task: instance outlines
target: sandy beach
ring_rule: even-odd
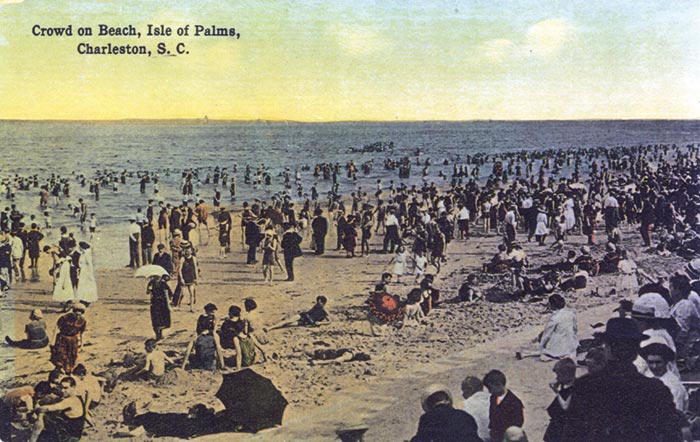
[[[230,305],[241,305],[247,296],[256,298],[261,318],[269,324],[311,308],[317,294],[327,295],[331,323],[313,328],[296,327],[269,331],[270,343],[264,347],[268,361],[254,364],[253,370],[270,378],[289,401],[282,426],[255,434],[225,434],[206,436],[201,440],[333,440],[337,429],[361,425],[369,427],[365,441],[408,440],[415,432],[421,412],[420,392],[429,383],[440,382],[451,387],[457,405],[461,405],[460,382],[467,374],[481,377],[493,367],[502,370],[508,378],[508,385],[525,402],[525,428],[533,440],[541,440],[548,421],[545,409],[553,397],[547,386],[553,379],[552,364],[531,359],[516,361],[514,352],[527,346],[542,329],[548,316],[544,302],[481,302],[474,304],[443,304],[429,315],[425,324],[392,329],[384,336],[371,336],[365,300],[382,273],[387,270],[391,256],[377,253],[347,260],[344,251],[327,250],[326,256],[315,256],[308,250],[308,237],[303,242],[305,255],[297,261],[297,281],[264,283],[260,266],[246,266],[237,225],[232,233],[234,251],[225,259],[219,259],[214,230],[208,242],[205,234],[198,254],[202,270],[195,313],[190,313],[185,305],[173,313],[173,322],[159,348],[184,353],[203,305],[209,302],[217,304],[221,318]],[[86,315],[88,326],[80,359],[93,373],[104,372],[111,361],[121,361],[128,352],[143,353],[143,342],[152,335],[144,279],[133,278],[133,269],[98,271],[99,301],[90,306]],[[85,440],[104,440],[125,429],[121,417],[122,407],[133,400],[140,411],[183,412],[198,402],[220,409],[224,407],[214,396],[222,380],[219,373],[177,370],[174,385],[156,387],[144,381],[120,383],[93,412],[98,426],[87,429]],[[445,300],[453,297],[468,273],[476,271],[491,257],[501,239],[499,235],[483,236],[478,233],[467,241],[453,240],[448,247],[448,260],[435,282]],[[30,310],[42,307],[50,332],[61,311],[50,298],[51,282],[45,267],[40,269],[41,281],[18,283],[11,298],[3,301],[2,317],[3,333],[20,335]],[[564,294],[568,304],[579,314],[579,339],[591,336],[591,324],[609,319],[622,294],[608,294],[616,284],[618,275],[602,275],[590,279],[588,288]],[[0,388],[34,383],[44,379],[52,368],[47,349],[26,351],[1,347],[2,365]],[[302,352],[307,347],[350,348],[370,354],[372,360],[311,367]],[[630,232],[623,236],[623,245],[642,269],[653,275],[682,263],[679,257],[664,258],[640,253],[637,234]],[[547,247],[525,242],[524,247],[533,268],[559,260]],[[405,296],[412,287],[412,277],[405,277],[402,282],[390,285],[390,292]],[[577,249],[586,241],[584,236],[571,236],[564,250]],[[479,287],[486,291],[499,277],[486,278]],[[381,234],[372,238],[372,250],[381,249]],[[603,244],[592,247],[594,256],[603,255]],[[327,247],[336,244],[333,233],[327,239]],[[590,295],[597,287],[601,296]],[[278,269],[278,278],[285,278]]]

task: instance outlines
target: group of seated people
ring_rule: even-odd
[[[89,373],[84,365],[78,364],[69,376],[60,369],[56,369],[49,373],[48,379],[33,386],[25,385],[8,390],[0,403],[0,440],[60,441],[79,440],[86,425],[94,426],[90,411],[100,403],[102,396],[102,379]]]
[[[574,250],[569,250],[565,258],[558,262],[550,264],[544,264],[535,270],[540,276],[525,276],[525,270],[528,266],[527,256],[520,245],[516,243],[507,244],[503,243],[498,246],[498,251],[489,262],[483,264],[482,272],[492,274],[500,274],[511,273],[513,282],[513,287],[519,298],[524,296],[539,297],[552,293],[557,287],[565,291],[586,288],[588,277],[603,274],[617,273],[626,257],[625,251],[615,244],[609,242],[606,246],[606,253],[599,261],[592,256],[590,247],[586,245],[581,247],[578,255]],[[563,278],[566,274],[570,275]]]

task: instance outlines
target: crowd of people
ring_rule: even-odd
[[[287,283],[305,277],[295,272],[294,260],[305,254],[310,261],[334,253],[330,240],[346,259],[364,258],[370,254],[386,254],[386,272],[363,304],[373,336],[381,336],[406,326],[422,327],[436,308],[454,303],[488,302],[493,287],[484,288],[485,276],[494,276],[510,302],[545,302],[551,315],[534,348],[521,350],[516,356],[555,360],[554,400],[548,411],[552,419],[545,441],[683,440],[695,431],[688,400],[678,374],[696,368],[700,357],[700,265],[691,260],[684,272],[659,281],[638,268],[625,246],[636,229],[644,252],[664,256],[673,253],[692,260],[700,250],[700,170],[697,146],[658,145],[607,148],[509,152],[493,156],[478,154],[454,162],[450,186],[423,180],[422,185],[385,185],[379,179],[374,192],[356,186],[348,196],[339,194],[340,164],[321,164],[301,170],[332,183],[327,201],[321,200],[315,185],[305,194],[298,169],[281,171],[286,188],[266,201],[243,202],[240,212],[222,205],[218,186],[231,184],[231,197],[237,196],[235,171],[217,167],[212,177],[192,168],[182,171],[182,202],[148,199],[128,219],[129,266],[137,271],[153,265],[163,271],[146,274],[153,338],[144,336],[143,362],[110,381],[168,383],[167,373],[177,368],[199,370],[238,370],[267,360],[264,349],[279,328],[318,326],[331,319],[326,309],[330,297],[318,296],[312,309],[277,322],[259,319],[254,298],[229,306],[222,321],[201,286],[203,265],[198,259],[203,239],[216,232],[219,260],[229,260],[239,240],[232,238],[234,218],[240,227],[245,264],[261,270],[261,281],[274,285],[276,268],[285,274]],[[28,430],[33,440],[79,440],[94,400],[94,378],[85,382],[79,357],[87,327],[86,313],[99,298],[90,242],[98,225],[82,197],[74,209],[82,232],[76,234],[63,227],[54,243],[41,247],[49,221],[27,220],[14,203],[0,214],[0,282],[4,298],[25,279],[25,256],[29,256],[29,269],[38,274],[41,250],[50,257],[53,301],[64,311],[57,322],[55,335],[50,337],[40,309],[32,310],[24,339],[5,338],[8,345],[21,349],[50,348],[50,360],[55,367],[48,382],[5,395],[8,417],[32,423]],[[503,372],[494,369],[481,379],[469,375],[463,382],[464,410],[457,410],[450,389],[431,385],[420,402],[425,412],[413,441],[464,440],[525,441],[523,404],[508,387]],[[616,288],[635,300],[620,309],[620,318],[612,318],[585,360],[578,360],[579,341],[576,314],[566,303],[567,292],[584,289],[599,275],[616,275]],[[467,244],[476,236],[493,237],[498,248],[493,258],[472,269],[456,294],[439,290],[442,266],[451,259],[452,242]],[[41,187],[37,177],[14,177],[4,183],[8,193],[40,187],[39,206],[46,210],[52,197],[70,196],[71,180],[53,176]],[[185,298],[191,312],[206,302],[185,350],[167,349],[167,331]],[[99,187],[122,184],[136,176],[142,194],[149,183],[158,194],[158,173],[124,173],[101,173],[90,182],[90,193],[99,201]],[[246,166],[243,183],[248,186],[270,186],[275,174],[263,165],[255,172]],[[534,269],[527,253],[546,247],[555,260]],[[367,360],[356,348],[333,352],[333,362]],[[213,209],[194,194],[198,185],[214,186]],[[345,166],[348,178],[356,180],[357,169],[352,162]],[[591,249],[600,245],[603,234],[604,253],[597,259]],[[589,373],[576,379],[577,365],[586,364]],[[478,175],[491,166],[491,174],[483,181]],[[293,179],[300,192],[291,194]],[[78,185],[90,179],[78,175]]]

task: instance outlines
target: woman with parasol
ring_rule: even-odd
[[[150,297],[150,314],[152,326],[154,331],[156,340],[163,340],[163,330],[171,326],[171,308],[170,301],[173,295],[172,291],[167,283],[170,278],[163,269],[163,275],[156,274],[150,275],[147,287],[147,293]]]

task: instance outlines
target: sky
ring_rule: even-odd
[[[407,121],[419,120],[692,119],[700,118],[700,1],[521,0],[517,1],[419,1],[319,0],[311,1],[207,0],[152,1],[130,0],[0,0],[0,119],[102,120],[199,118],[249,120],[341,121],[352,120]],[[96,46],[145,45],[152,56],[78,54],[80,43]],[[241,38],[192,36],[195,25],[235,28]],[[133,25],[142,37],[97,36],[99,23],[117,27]],[[46,28],[65,27],[72,23],[74,36],[33,36],[34,25]],[[170,37],[146,37],[147,24],[170,26],[174,35]],[[157,55],[158,42],[173,52],[177,43],[184,43],[187,55]],[[77,36],[77,27],[92,27],[93,36]],[[189,36],[177,36],[177,29],[188,25]]]

